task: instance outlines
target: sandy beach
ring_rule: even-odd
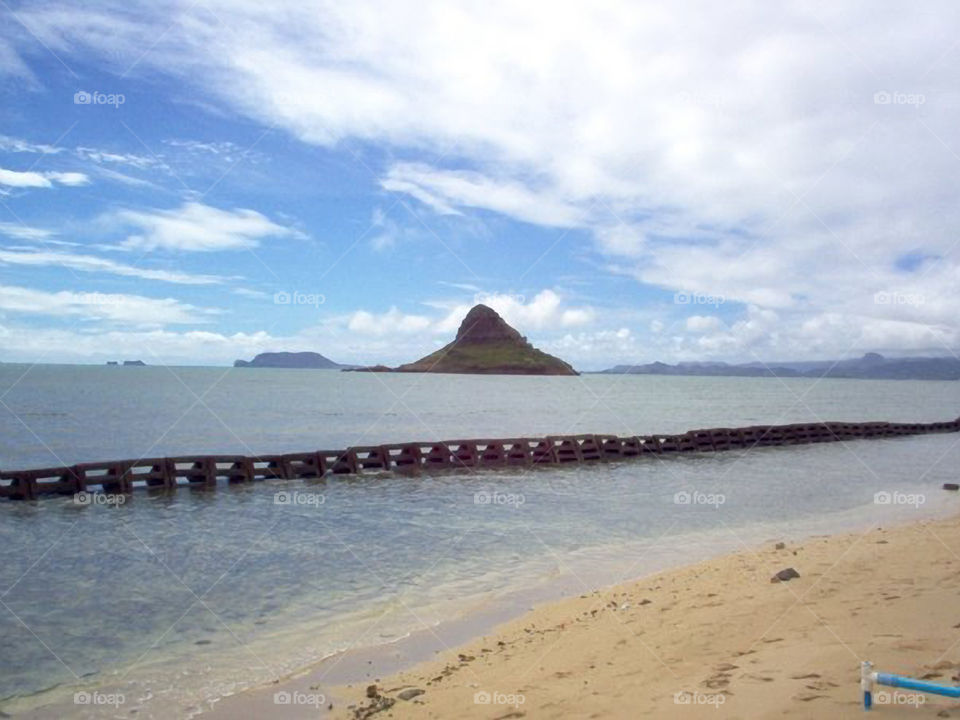
[[[536,608],[479,639],[438,654],[435,659],[376,682],[376,691],[365,684],[329,689],[335,718],[621,718],[654,717],[767,718],[859,717],[862,713],[858,681],[860,660],[872,660],[878,669],[954,685],[960,666],[960,556],[960,517],[893,528],[873,528],[864,533],[812,538],[799,544],[771,544]],[[960,717],[960,704],[948,699],[886,689],[876,697],[875,717]],[[791,566],[800,576],[788,582],[771,583],[772,575]]]

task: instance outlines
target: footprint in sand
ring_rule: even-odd
[[[809,702],[818,699],[828,697],[820,694],[810,693],[805,693],[794,696],[794,699],[804,702]]]

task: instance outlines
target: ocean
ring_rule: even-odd
[[[67,706],[76,717],[191,717],[221,697],[293,673],[347,648],[393,642],[417,630],[485,608],[525,590],[540,596],[588,589],[767,540],[856,529],[955,512],[958,500],[939,486],[958,477],[960,435],[947,434],[710,453],[569,467],[466,472],[408,477],[384,474],[309,482],[277,481],[203,491],[182,489],[170,495],[137,492],[121,505],[77,505],[69,498],[0,503],[0,648],[0,710],[10,713]],[[960,415],[960,382],[622,376],[541,377],[374,374],[314,370],[0,365],[0,467],[13,469],[162,455],[289,452],[404,441],[584,433],[645,434],[707,427],[831,420],[933,421]],[[123,696],[123,706],[63,705],[76,693],[99,690]]]

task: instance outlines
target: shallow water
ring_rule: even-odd
[[[78,506],[66,499],[0,504],[0,533],[7,559],[0,569],[0,707],[9,713],[99,686],[122,688],[126,699],[120,714],[137,708],[139,717],[185,717],[221,695],[285,675],[348,646],[378,644],[465,612],[504,594],[557,581],[585,589],[782,534],[839,531],[867,523],[898,521],[952,510],[953,498],[938,489],[960,463],[955,434],[741,451],[574,467],[490,471],[413,478],[388,476],[265,484],[161,495],[138,493],[122,506]],[[925,421],[956,417],[960,394],[956,383],[592,376],[563,378],[373,375],[319,371],[50,367],[0,366],[0,392],[11,411],[0,417],[0,466],[11,467],[190,452],[268,452],[447,437],[586,432],[631,434],[770,422],[883,419]],[[874,504],[877,491],[895,491],[905,504]],[[113,716],[113,709],[77,706],[77,716]],[[276,504],[278,491],[299,492],[298,503]],[[680,492],[691,493],[692,503],[676,502]]]

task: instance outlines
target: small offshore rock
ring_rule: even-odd
[[[801,577],[799,574],[794,568],[790,567],[777,572],[771,579],[771,583],[787,582],[792,579]]]
[[[943,483],[943,490],[956,491],[960,490],[960,484],[954,483]]]

